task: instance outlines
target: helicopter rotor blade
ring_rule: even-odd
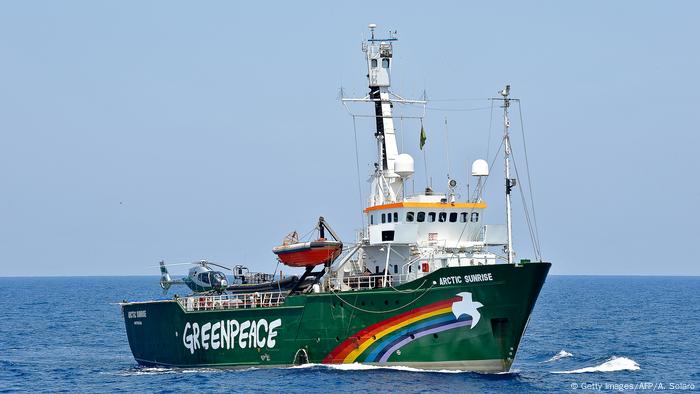
[[[208,265],[219,267],[227,270],[232,271],[232,269],[226,266],[206,260],[197,260],[199,261],[188,262],[184,262],[174,263],[164,264],[164,266],[168,267],[172,266],[195,265],[207,266]],[[157,265],[159,266],[151,266],[157,268],[161,266],[162,265]]]
[[[187,265],[198,264],[198,262],[193,263],[183,262],[181,263],[172,263],[164,264],[164,266],[178,266]],[[160,267],[160,265],[156,266],[151,266],[154,267]]]
[[[228,267],[224,266],[220,264],[209,262],[208,262],[205,264],[216,266],[227,270],[232,271],[232,269]]]
[[[163,264],[166,266],[177,266],[196,265],[210,265],[208,264],[214,265],[218,265],[205,260],[196,260],[198,261],[186,262],[182,262]],[[152,266],[155,267],[160,267],[160,265],[156,266]]]

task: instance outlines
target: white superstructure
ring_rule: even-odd
[[[448,193],[433,192],[430,187],[420,194],[410,195],[404,186],[414,173],[414,159],[408,154],[399,152],[396,139],[392,109],[394,103],[426,105],[424,100],[407,100],[390,91],[393,62],[393,43],[397,40],[391,32],[388,39],[375,38],[375,24],[370,26],[371,36],[361,45],[367,61],[369,94],[363,98],[342,98],[343,102],[367,102],[373,104],[376,123],[375,137],[377,145],[377,156],[371,180],[370,194],[364,211],[367,225],[359,236],[357,245],[336,262],[328,286],[345,289],[367,283],[368,287],[387,286],[413,280],[442,267],[496,264],[498,259],[512,263],[514,258],[510,241],[511,229],[509,218],[506,225],[484,225],[482,212],[488,206],[482,199],[483,179],[489,175],[489,165],[484,159],[473,162],[471,174],[476,178],[476,191],[469,201],[456,202],[453,190],[456,184],[453,180],[447,185]],[[506,156],[507,193],[516,183],[511,180]],[[506,153],[510,152],[506,111],[505,120]],[[497,255],[490,247],[499,247],[507,256]],[[508,97],[506,93],[503,100],[507,112]],[[510,213],[509,193],[507,199],[508,217]]]

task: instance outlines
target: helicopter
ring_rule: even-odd
[[[166,294],[169,288],[173,285],[187,285],[193,292],[198,293],[214,292],[221,293],[228,289],[229,285],[226,276],[223,272],[213,270],[210,266],[218,267],[231,270],[224,266],[204,260],[192,263],[196,265],[190,269],[188,275],[178,280],[172,280],[165,265],[164,261],[159,261],[161,276],[160,285],[163,290],[163,294]]]
[[[319,275],[309,276],[305,275],[300,278],[296,274],[275,280],[275,274],[256,273],[251,272],[244,265],[236,265],[233,270],[225,266],[204,260],[191,263],[166,264],[161,260],[159,264],[161,274],[160,285],[165,295],[172,285],[186,285],[194,293],[200,294],[205,293],[239,293],[265,291],[306,291],[319,280]],[[172,280],[166,266],[180,265],[185,264],[194,264],[185,278]],[[229,281],[223,272],[213,270],[210,266],[219,267],[233,272],[233,282]]]

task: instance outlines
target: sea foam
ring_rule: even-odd
[[[474,373],[473,371],[459,370],[432,370],[416,368],[404,366],[387,366],[363,364],[359,363],[339,364],[324,364],[311,363],[289,367],[291,368],[322,368],[345,371],[381,370],[390,370],[408,372],[435,373],[448,373],[452,374],[459,373]],[[497,373],[498,374],[516,374],[520,371],[513,371]]]
[[[553,356],[549,359],[543,362],[545,363],[557,361],[564,358],[571,357],[574,355],[564,350],[562,350]]]
[[[638,363],[630,358],[613,356],[612,358],[599,365],[591,367],[586,367],[569,371],[556,371],[552,373],[561,374],[575,374],[580,373],[603,372],[632,371],[640,370],[640,367]]]

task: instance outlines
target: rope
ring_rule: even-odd
[[[297,238],[299,239],[297,240],[306,241],[310,241],[311,239],[311,235],[316,229],[317,231],[317,226],[314,227],[302,236]]]
[[[442,108],[430,107],[426,107],[426,109],[431,111],[448,112],[468,112],[486,110],[490,108],[491,107],[484,107],[462,108]]]
[[[518,190],[519,189],[527,223],[530,236],[534,251],[538,260],[541,260],[541,255],[539,247],[539,243],[536,237],[530,217],[528,205],[524,195],[523,188],[519,186]],[[511,151],[511,155],[513,158],[513,166],[515,170],[516,175],[516,179],[520,179],[514,155],[513,155]]]
[[[489,98],[447,98],[445,99],[432,99],[429,101],[434,102],[457,102],[476,101],[486,101],[491,99]]]
[[[445,141],[446,147],[445,145],[448,171],[448,179],[450,178],[451,172],[451,167],[449,153],[449,133],[448,120],[446,115],[444,119],[445,129]]]
[[[422,284],[418,287],[416,289],[408,290],[400,290],[393,287],[393,284],[391,284],[388,286],[397,292],[405,294],[408,294],[413,293],[419,290],[427,281],[424,280]]]
[[[491,102],[491,107],[489,125],[488,138],[487,143],[487,147],[486,158],[488,159],[490,152],[490,143],[492,131],[493,119],[493,105],[494,101],[492,99]]]
[[[360,207],[360,211],[362,226],[363,230],[365,227],[365,216],[363,213],[364,204],[363,201],[363,195],[362,191],[360,175],[359,156],[358,140],[357,135],[356,120],[356,116],[354,115],[352,116],[355,142],[356,168],[358,188]]]
[[[524,130],[524,125],[521,106],[520,100],[517,100],[518,106],[522,138],[525,157],[525,161],[528,184],[530,198],[530,202],[532,207],[532,211],[535,234],[535,237],[537,244],[538,251],[541,259],[541,247],[536,215],[534,199],[530,173],[528,155],[527,151],[525,135]]]
[[[503,139],[498,150],[495,155],[489,167],[489,174],[481,185],[482,189],[484,189],[489,179],[492,172],[493,167],[498,156],[504,144]],[[461,232],[456,245],[458,245],[467,227],[470,222],[471,215],[474,211],[474,207],[468,211],[469,214],[467,220],[464,225]],[[475,196],[479,196],[479,191],[478,188],[475,192]]]
[[[404,121],[403,123],[404,118],[402,117],[400,117],[400,124],[401,142],[401,151],[404,152]]]
[[[413,304],[425,295],[431,289],[435,286],[434,282],[430,287],[424,290],[424,292],[410,302],[400,307],[389,310],[373,311],[358,307],[341,298],[333,289],[330,289],[333,294],[341,301],[352,308],[363,312],[368,313],[381,314],[394,312],[404,308]],[[426,281],[422,282],[425,283]]]

